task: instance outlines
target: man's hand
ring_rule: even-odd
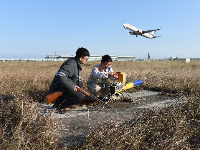
[[[108,72],[108,73],[109,76],[113,76],[114,78],[118,78],[118,75],[113,72]]]
[[[114,74],[113,76],[114,78],[118,78],[118,74]]]
[[[77,89],[80,87],[76,86],[75,85],[74,92],[78,90]]]
[[[110,76],[112,76],[116,73],[112,72],[108,72],[109,77]]]

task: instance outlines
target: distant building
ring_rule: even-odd
[[[75,57],[75,55],[70,55],[72,56],[68,55],[60,55],[60,57],[58,58],[63,59],[67,59]]]
[[[59,59],[60,57],[60,55],[48,55],[44,58],[47,59]]]
[[[47,59],[62,59],[67,60],[67,59],[75,57],[75,55],[70,55],[72,56],[68,55],[48,55],[44,58]],[[102,56],[96,55],[90,55],[89,59],[87,60],[90,61],[101,61],[102,60]],[[117,61],[118,59],[118,57],[128,59],[127,58],[133,59],[133,57],[131,56],[126,56],[128,57],[124,56],[119,57],[121,56],[116,57],[118,56],[112,55],[109,56],[111,57],[113,61]],[[126,61],[125,59],[124,61]]]
[[[134,61],[135,59],[135,57],[133,56],[118,56],[117,59],[117,61]]]
[[[90,61],[100,61],[102,58],[102,56],[96,55],[90,55],[89,59],[87,60]]]
[[[170,60],[174,60],[178,59],[178,57],[170,57]]]
[[[114,55],[109,55],[112,59],[112,61],[117,61],[118,59],[118,57]]]

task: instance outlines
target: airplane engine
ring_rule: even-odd
[[[132,35],[136,35],[132,32],[129,32],[131,36]]]

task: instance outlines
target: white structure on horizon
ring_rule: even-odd
[[[2,60],[3,62],[12,61],[19,61],[23,62],[30,61],[64,61],[70,58],[72,58],[76,56],[74,55],[48,55],[44,58],[34,58],[36,59],[32,58],[6,58],[0,59],[0,63]],[[135,57],[133,56],[120,56],[110,55],[113,61],[134,61],[135,59]],[[89,59],[87,60],[90,61],[100,61],[102,60],[102,56],[96,55],[90,55]]]
[[[131,61],[136,57],[132,56],[121,56],[109,55],[112,59],[114,61]],[[75,55],[48,55],[44,58],[47,59],[66,59],[64,60],[75,57]],[[95,55],[90,55],[89,59],[87,60],[90,61],[101,61],[102,57],[103,56]]]
[[[117,59],[119,61],[134,61],[135,59],[135,57],[133,56],[118,56]]]

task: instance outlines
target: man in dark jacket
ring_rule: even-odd
[[[79,103],[83,100],[84,96],[83,94],[77,91],[78,86],[79,87],[81,88],[83,87],[83,83],[82,82],[79,78],[79,72],[82,70],[81,65],[81,64],[85,64],[90,54],[88,50],[85,48],[80,47],[76,52],[76,56],[67,60],[62,64],[60,68],[57,72],[51,84],[50,83],[49,92],[50,94],[59,91],[65,91],[62,96],[61,96],[57,99],[54,102],[53,108],[57,108],[59,110],[70,106],[75,105]]]

